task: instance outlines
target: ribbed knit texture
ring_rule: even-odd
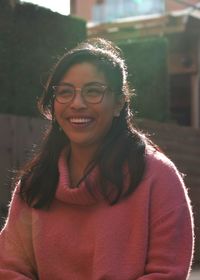
[[[56,199],[63,202],[68,204],[87,205],[91,205],[97,203],[97,202],[101,197],[98,186],[97,187],[96,182],[97,168],[92,170],[93,171],[88,175],[90,182],[93,186],[93,195],[89,192],[86,186],[86,182],[82,181],[79,187],[80,188],[70,188],[70,178],[68,170],[68,167],[66,163],[66,158],[64,152],[66,151],[64,151],[61,156],[58,163],[59,170],[59,174],[60,173],[58,186],[56,194]]]
[[[154,280],[183,280],[187,278],[191,263],[193,244],[193,233],[192,214],[186,189],[180,176],[173,163],[160,153],[156,152],[149,152],[147,156],[147,169],[143,180],[133,194],[127,199],[113,206],[109,206],[103,199],[95,182],[97,172],[95,168],[89,176],[89,180],[94,181],[95,197],[91,196],[88,192],[84,182],[76,189],[70,189],[69,175],[64,155],[60,156],[59,165],[60,177],[56,195],[51,207],[48,211],[31,209],[20,199],[16,191],[13,195],[8,219],[0,236],[0,280],[22,280],[29,279],[52,280]]]

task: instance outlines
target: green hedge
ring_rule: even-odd
[[[36,101],[43,91],[43,86],[49,73],[51,67],[64,52],[74,46],[79,42],[86,38],[86,25],[85,21],[69,16],[64,16],[57,13],[54,13],[47,9],[34,5],[25,3],[23,4],[18,4],[12,13],[10,27],[5,30],[0,36],[0,51],[1,69],[3,69],[0,74],[0,112],[21,115],[37,116]]]
[[[0,107],[3,108],[10,106],[7,101],[10,100],[10,94],[11,90],[10,83],[10,70],[12,65],[11,64],[10,58],[11,54],[10,55],[11,50],[10,48],[11,44],[10,40],[12,32],[11,33],[12,25],[12,10],[7,0],[0,0]]]
[[[134,41],[127,43],[122,43],[118,45],[122,48],[128,67],[130,75],[129,79],[131,84],[135,89],[136,95],[133,99],[132,107],[135,112],[136,117],[154,119],[152,120],[164,121],[168,119],[169,115],[169,94],[167,62],[167,56],[168,46],[167,39],[160,37],[162,38],[154,38],[138,39]]]

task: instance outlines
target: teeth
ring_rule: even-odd
[[[75,123],[87,123],[91,121],[91,118],[70,118],[70,122]]]

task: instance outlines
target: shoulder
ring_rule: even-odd
[[[160,152],[155,150],[149,149],[146,154],[146,170],[143,181],[143,191],[148,189],[150,197],[153,207],[159,211],[163,210],[164,211],[170,211],[178,207],[185,206],[190,206],[190,200],[188,194],[187,188],[185,185],[182,174],[179,171],[175,164],[164,154]]]
[[[8,214],[4,227],[5,228],[9,227],[10,225],[11,224],[17,227],[15,228],[18,229],[20,228],[17,228],[25,224],[29,224],[30,222],[30,218],[31,208],[24,202],[20,196],[19,192],[20,188],[20,183],[18,183],[14,190],[12,194],[11,200],[8,206],[9,208]]]
[[[146,153],[146,171],[145,176],[147,177],[151,177],[155,179],[160,177],[164,178],[165,177],[173,179],[180,181],[183,183],[183,175],[178,169],[174,162],[167,156],[163,153],[154,149],[150,148],[147,148]]]

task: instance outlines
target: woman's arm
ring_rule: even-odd
[[[149,223],[149,243],[148,252],[145,269],[145,274],[137,280],[165,280],[183,280],[187,279],[191,265],[193,253],[193,219],[191,206],[185,185],[179,173],[173,163],[161,156],[158,161],[154,162],[151,172],[151,182],[152,186],[151,191],[151,199]]]
[[[0,279],[8,280],[17,279],[24,280],[33,279],[37,279],[35,272],[35,263],[32,245],[32,231],[31,210],[27,206],[21,199],[18,194],[18,188],[16,188],[15,192],[14,192],[10,206],[8,217],[4,227],[0,234]]]
[[[145,269],[145,275],[139,278],[138,280],[165,280],[186,280],[190,271],[193,244],[192,227],[190,214],[187,205],[181,205],[173,210],[167,213],[159,219],[153,222],[150,235],[148,257]]]

